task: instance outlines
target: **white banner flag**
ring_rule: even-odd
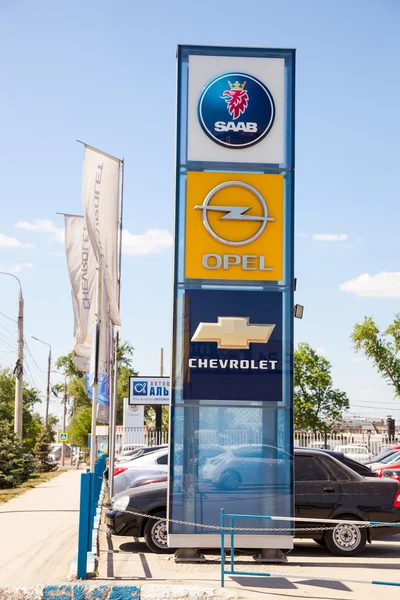
[[[95,150],[85,146],[82,187],[83,208],[86,225],[95,256],[98,262],[102,261],[104,286],[107,294],[109,304],[110,318],[114,325],[121,326],[118,302],[118,210],[120,161]]]
[[[96,299],[97,261],[93,251],[85,224],[84,218],[79,216],[65,215],[65,242],[67,267],[72,289],[72,301],[74,313],[74,362],[77,369],[84,372],[89,372],[91,337],[91,328],[96,318]],[[109,325],[106,304],[103,305],[100,344],[100,351],[99,372],[108,373]]]

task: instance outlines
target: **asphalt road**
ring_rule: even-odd
[[[77,531],[79,500],[80,471],[72,470],[61,474],[49,482],[42,484],[18,497],[0,506],[0,585],[31,585],[67,582],[72,560],[77,550]]]
[[[387,580],[400,582],[400,535],[368,545],[360,556],[346,558],[334,556],[311,540],[296,540],[294,549],[288,556],[288,563],[281,565],[258,565],[253,560],[251,551],[238,551],[235,560],[237,570],[304,575],[307,579],[276,577],[234,577],[226,576],[225,587],[229,590],[238,590],[240,599],[253,600],[275,600],[307,598],[311,600],[367,600],[371,599],[398,600],[400,596],[399,587],[392,588],[362,583],[344,583],[343,579],[364,580]],[[175,564],[172,555],[159,555],[149,552],[143,540],[126,537],[109,536],[102,524],[100,531],[100,559],[97,583],[115,581],[119,583],[132,584],[145,581],[161,586],[165,584],[179,584],[220,587],[220,555],[210,551],[206,552],[207,564]],[[331,582],[329,578],[339,579],[341,582]],[[315,579],[322,576],[323,580]]]

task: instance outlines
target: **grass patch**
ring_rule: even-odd
[[[29,489],[33,488],[42,483],[48,482],[57,476],[69,469],[65,468],[60,468],[55,471],[46,473],[36,473],[32,474],[30,478],[20,486],[16,488],[4,489],[0,489],[0,503],[4,503],[24,493]]]

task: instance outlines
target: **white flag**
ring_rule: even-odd
[[[97,266],[97,261],[93,251],[83,217],[77,216],[65,215],[65,242],[67,267],[72,289],[72,301],[74,313],[74,362],[77,369],[84,372],[89,372],[91,337],[91,327],[96,318]],[[107,316],[107,307],[105,302],[102,312],[102,322],[100,342],[100,351],[99,372],[108,373],[109,341],[109,320]]]
[[[118,303],[118,206],[120,161],[103,154],[85,146],[82,188],[83,209],[86,225],[95,256],[98,262],[102,262],[103,268],[103,280],[109,303],[110,319],[114,325],[120,326],[120,317]]]

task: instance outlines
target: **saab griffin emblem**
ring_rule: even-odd
[[[249,318],[237,317],[218,317],[218,323],[207,323],[201,322],[197,328],[192,338],[191,342],[217,342],[218,349],[248,349],[251,343],[267,343],[276,325],[255,325],[249,324]]]
[[[198,105],[198,116],[200,124],[207,136],[220,145],[230,148],[245,148],[260,142],[268,133],[273,125],[275,114],[275,108],[272,96],[268,89],[261,81],[250,75],[243,73],[227,73],[217,77],[207,84],[201,93]]]

